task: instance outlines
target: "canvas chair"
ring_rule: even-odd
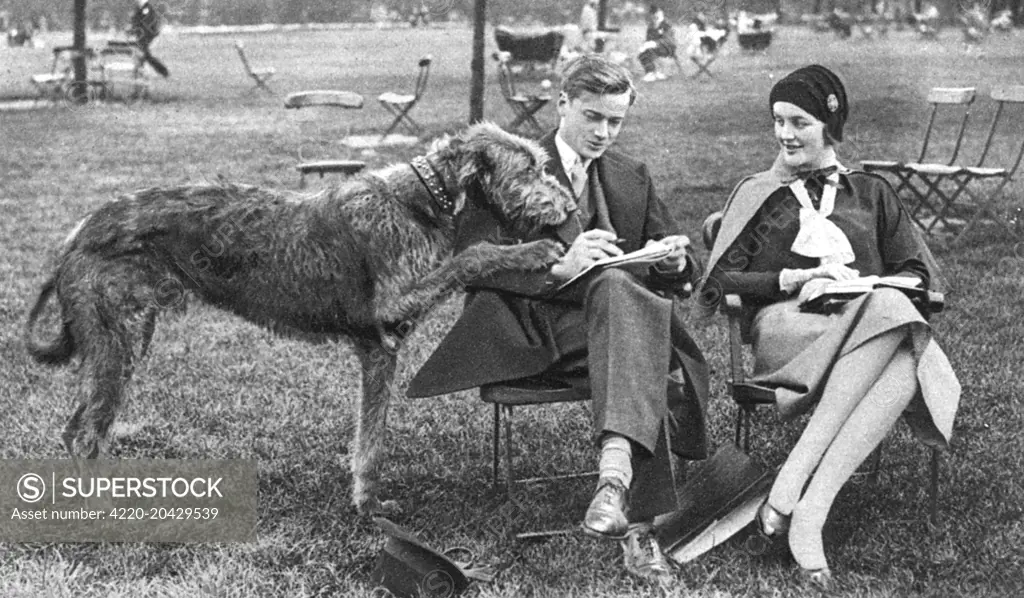
[[[963,173],[963,168],[956,164],[968,124],[971,106],[976,96],[976,88],[934,88],[929,91],[927,100],[932,106],[918,157],[915,161],[906,163],[898,160],[862,160],[862,168],[868,172],[892,174],[898,179],[895,191],[904,201],[912,218],[923,230],[930,233],[936,224],[945,221],[939,217],[943,204],[960,191],[947,191],[942,184],[954,181]],[[953,113],[956,122],[955,137],[948,133],[939,135],[939,140],[934,139],[937,117],[941,110],[945,116]],[[948,159],[944,161],[925,161],[934,145],[947,146],[952,140],[952,150],[948,152]],[[933,154],[945,153],[941,149]]]
[[[520,478],[516,477],[513,456],[515,449],[512,420],[515,407],[520,407],[590,401],[589,389],[551,382],[536,378],[532,378],[486,385],[480,388],[480,396],[483,402],[493,404],[493,488],[498,489],[500,464],[504,460],[506,497],[513,502],[519,486],[537,483],[596,477],[597,471]],[[576,533],[577,527],[563,529],[530,531],[515,534],[518,539],[529,539]],[[502,460],[501,439],[504,428],[504,449]]]
[[[36,103],[42,100],[48,100],[56,103],[64,97],[67,85],[73,81],[73,71],[70,58],[65,54],[73,49],[65,46],[53,48],[53,57],[50,71],[47,73],[32,75],[30,81],[37,91]]]
[[[309,126],[304,133],[304,142],[309,141],[318,147],[324,145],[332,145],[343,140],[344,135],[339,139],[334,139],[334,129],[330,126],[336,122],[334,115],[335,109],[359,109],[363,107],[363,97],[357,93],[345,91],[321,90],[309,90],[289,94],[285,101],[285,108],[294,110],[307,109],[312,113],[327,110],[332,113],[330,123],[324,123],[321,127],[321,119],[312,118],[308,122]],[[314,160],[304,160],[294,167],[300,174],[299,188],[305,188],[305,175],[316,172],[322,179],[325,174],[332,173],[351,175],[361,171],[366,167],[365,162],[345,159],[318,159]],[[306,153],[300,147],[300,159]]]
[[[144,98],[149,96],[150,83],[144,72],[144,60],[142,52],[134,42],[111,41],[99,51],[99,68],[101,75],[103,94],[105,98],[112,99],[117,96],[119,91],[123,90],[122,96],[125,101],[132,101]]]
[[[235,47],[246,73],[254,82],[254,87],[248,91],[252,92],[252,90],[261,89],[271,95],[275,94],[270,88],[267,82],[275,75],[276,69],[272,67],[267,67],[253,68],[249,62],[245,53],[244,46],[240,41],[235,41]]]
[[[47,100],[55,103],[60,101],[68,96],[70,87],[74,85],[73,61],[81,52],[73,46],[57,46],[51,49],[53,55],[50,72],[31,76],[30,81],[37,91],[36,102]],[[103,84],[100,64],[97,60],[97,53],[91,48],[86,48],[84,52],[88,72],[99,71],[100,77],[89,76],[86,83],[89,97],[94,98],[102,93]]]
[[[1024,156],[1024,137],[1019,132],[1019,125],[1024,119],[1021,113],[1024,102],[1024,86],[999,86],[992,89],[991,96],[997,105],[978,161],[975,165],[962,167],[956,175],[958,180],[957,189],[945,199],[935,220],[945,222],[957,211],[966,211],[970,213],[968,222],[953,242],[958,244],[981,219],[987,217],[1001,226],[1014,237],[1018,237],[1017,233],[998,212],[995,206],[997,201],[1014,178]],[[1003,156],[1007,159],[1003,166],[986,166],[986,162],[992,155],[993,144],[1000,138],[1006,139],[1005,146],[1009,152]],[[972,185],[984,181],[995,181],[995,187],[985,192],[972,190]],[[965,195],[973,202],[972,207],[961,210],[956,204],[957,199]],[[1008,114],[1008,110],[1016,112],[1016,118]]]
[[[775,395],[773,390],[750,381],[744,360],[743,346],[751,344],[750,328],[752,312],[744,306],[740,295],[729,294],[721,298],[720,309],[727,318],[728,326],[730,369],[730,378],[727,383],[729,392],[737,406],[734,443],[749,454],[751,422],[752,417],[760,407],[769,407],[775,405]],[[931,448],[930,464],[929,519],[933,524],[938,520],[938,491],[939,449]],[[710,251],[718,234],[723,212],[715,212],[706,218],[702,227],[702,239],[706,248]],[[944,308],[944,296],[940,293],[929,290],[927,302],[916,305],[926,317],[939,312]],[[877,479],[883,446],[879,445],[875,452],[870,467],[869,479],[873,482]]]
[[[552,95],[546,92],[535,94],[525,94],[517,91],[513,75],[509,65],[511,55],[507,52],[497,52],[492,56],[498,64],[498,73],[499,83],[503,97],[515,114],[515,118],[506,128],[511,131],[518,131],[520,126],[527,125],[536,135],[541,135],[544,131],[536,119],[535,114],[551,101]]]
[[[377,97],[380,104],[392,114],[394,118],[381,137],[382,141],[397,128],[400,123],[405,124],[413,134],[418,134],[421,128],[408,114],[421,98],[427,84],[432,57],[428,55],[420,59],[418,63],[419,70],[413,94],[400,94],[392,92],[386,92]]]

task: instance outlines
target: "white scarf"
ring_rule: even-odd
[[[827,218],[833,212],[839,177],[838,173],[833,173],[828,176],[822,192],[820,207],[815,210],[803,179],[798,179],[788,185],[800,204],[800,229],[791,247],[795,253],[808,257],[819,258],[821,264],[839,263],[844,264],[854,261],[855,256],[848,239],[841,229]]]

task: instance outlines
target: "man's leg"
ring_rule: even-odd
[[[584,521],[585,529],[600,535],[622,536],[626,523],[626,495],[633,482],[633,462],[654,457],[667,413],[666,384],[671,352],[670,334],[672,302],[653,293],[626,271],[612,268],[603,272],[588,286],[584,299],[588,356],[587,360],[595,422],[594,427],[602,445],[601,472],[597,493]]]

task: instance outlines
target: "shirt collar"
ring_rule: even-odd
[[[585,170],[589,167],[591,160],[585,160],[562,138],[560,128],[555,137],[555,144],[558,151],[564,173],[571,179],[572,169],[578,161],[582,161]]]

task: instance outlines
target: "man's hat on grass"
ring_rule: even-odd
[[[777,82],[772,88],[769,98],[769,111],[777,101],[796,105],[824,123],[830,136],[837,141],[842,141],[843,128],[848,116],[849,107],[844,86],[839,78],[835,73],[823,66],[815,64],[798,69]]]
[[[489,582],[493,580],[493,573],[489,567],[469,568],[471,563],[458,563],[431,547],[407,530],[382,517],[375,517],[374,522],[386,533],[387,541],[370,576],[373,583],[388,590],[396,598],[419,598],[423,597],[450,598],[460,594],[468,587],[470,579]],[[444,553],[466,549],[451,548]]]

